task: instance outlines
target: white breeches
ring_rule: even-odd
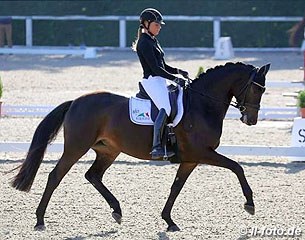
[[[176,84],[172,81],[171,81],[159,76],[149,76],[149,78],[147,79],[142,79],[141,83],[147,93],[151,98],[158,109],[164,108],[168,116],[169,116],[171,112],[171,108],[169,98],[167,86],[171,84]]]

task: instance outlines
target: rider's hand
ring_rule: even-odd
[[[181,78],[175,78],[173,81],[179,85],[183,88],[185,87],[185,80]]]
[[[186,71],[179,69],[178,70],[178,74],[180,74],[185,78],[189,78],[189,73]]]

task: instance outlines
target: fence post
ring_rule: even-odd
[[[125,48],[126,46],[126,19],[120,19],[119,22],[119,47],[121,48]]]
[[[26,46],[28,47],[32,47],[33,42],[31,41],[33,40],[32,37],[32,19],[31,17],[27,17],[26,20]]]
[[[218,40],[219,39],[221,35],[221,31],[220,20],[219,18],[215,18],[213,21],[213,45],[216,50],[216,48]]]

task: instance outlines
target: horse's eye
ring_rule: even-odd
[[[264,93],[265,92],[265,88],[263,87],[256,86],[255,89],[256,92],[259,93]]]
[[[265,92],[265,87],[259,84],[257,84],[254,82],[253,81],[252,88],[254,93],[257,94],[261,94]]]

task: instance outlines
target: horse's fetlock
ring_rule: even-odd
[[[119,202],[115,202],[109,201],[108,203],[110,207],[111,208],[115,211],[114,212],[121,214],[121,210]]]
[[[164,212],[164,210],[161,214],[162,219],[165,220],[169,219],[170,218],[170,214],[168,212]]]

